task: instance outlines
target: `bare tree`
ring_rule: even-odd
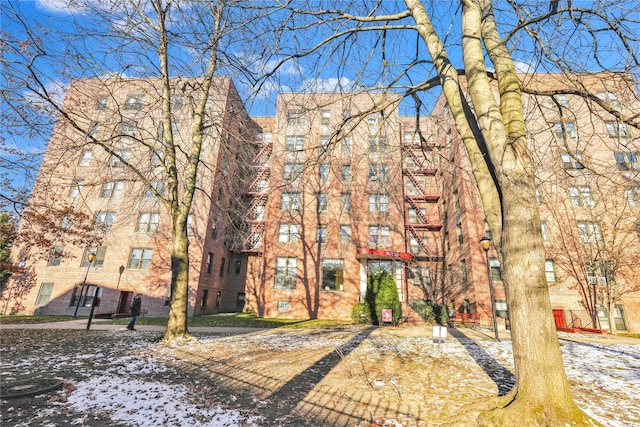
[[[405,0],[405,6],[380,2],[364,4],[336,3],[334,8],[320,9],[312,4],[297,7],[290,5],[290,16],[283,30],[291,32],[298,43],[289,50],[279,51],[281,64],[307,56],[315,58],[308,62],[320,70],[332,69],[339,78],[350,75],[355,84],[377,89],[403,88],[407,96],[425,96],[427,90],[439,85],[468,156],[503,269],[503,277],[508,293],[517,384],[509,394],[491,400],[485,407],[492,410],[481,414],[482,422],[490,425],[532,424],[541,425],[594,423],[576,405],[571,397],[553,321],[545,271],[545,251],[541,234],[532,156],[528,143],[522,92],[553,95],[553,91],[527,88],[528,78],[517,73],[526,64],[532,70],[571,73],[582,71],[637,71],[638,62],[635,51],[638,42],[630,9],[638,5],[593,3],[587,7],[556,2],[551,5],[511,1],[496,9],[490,0],[463,0],[453,11],[451,3]],[[637,116],[617,110],[583,86],[572,92],[596,103],[608,114],[637,128]],[[578,49],[571,48],[573,40],[589,40],[590,58]],[[346,73],[346,59],[363,66],[356,72]],[[416,47],[409,54],[406,44]],[[313,35],[303,36],[310,27]]]

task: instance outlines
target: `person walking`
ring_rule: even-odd
[[[134,297],[130,307],[130,313],[131,319],[126,328],[133,331],[135,330],[135,323],[140,313],[141,307],[141,294],[139,293],[134,296]]]

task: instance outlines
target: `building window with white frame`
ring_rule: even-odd
[[[151,261],[152,257],[153,249],[149,248],[132,248],[130,254],[128,265],[128,269],[148,269],[151,265]]]
[[[47,266],[59,266],[61,262],[63,256],[64,250],[64,246],[55,245],[53,249],[50,256]]]
[[[557,282],[557,278],[555,268],[555,264],[554,260],[550,259],[546,259],[545,262],[545,269],[546,281],[549,283],[553,283]]]
[[[615,107],[619,107],[620,106],[620,102],[616,93],[607,91],[605,92],[599,92],[596,96],[603,101],[608,102],[611,106]]]
[[[341,148],[342,156],[345,157],[350,157],[352,153],[352,137],[350,136],[345,136],[341,141]]]
[[[578,222],[578,231],[581,243],[586,244],[599,244],[603,242],[603,238],[601,229],[600,224],[592,222]]]
[[[490,258],[489,262],[490,264],[490,269],[491,279],[494,281],[502,281],[501,268],[500,262],[498,258]]]
[[[302,125],[306,124],[305,112],[304,110],[296,109],[295,110],[291,109],[293,110],[288,110],[287,115],[287,123],[290,125]]]
[[[127,136],[134,137],[136,134],[138,129],[138,125],[136,121],[135,121],[129,120],[131,121],[124,121],[120,123],[120,133],[125,136]]]
[[[570,154],[566,152],[561,154],[564,169],[584,169],[583,161],[583,157],[581,152],[575,152]]]
[[[625,190],[625,197],[630,208],[636,208],[640,207],[640,186],[636,187],[630,187],[626,189]]]
[[[629,138],[630,134],[626,123],[622,122],[607,121],[605,123],[608,133],[611,138],[620,138],[622,139]]]
[[[280,206],[281,210],[285,211],[300,210],[300,192],[283,192],[281,195],[281,202]]]
[[[316,242],[319,243],[326,243],[327,241],[327,228],[326,224],[319,224],[317,228],[317,237]]]
[[[299,235],[299,228],[297,224],[291,224],[287,223],[285,224],[280,224],[278,238],[278,242],[283,243],[294,243],[298,241]]]
[[[100,194],[100,198],[111,199],[117,199],[121,197],[124,185],[124,181],[113,181],[109,182],[103,183]]]
[[[570,96],[567,94],[555,94],[557,95],[553,95],[553,97],[555,101],[559,105],[564,108],[570,108]]]
[[[322,260],[322,289],[326,291],[344,291],[344,263],[343,259],[336,259],[326,258]]]
[[[380,136],[376,136],[374,137],[370,137],[369,140],[369,152],[372,153],[382,153],[386,151],[387,143],[387,138],[385,137]]]
[[[276,268],[274,289],[296,289],[297,262],[297,259],[294,257],[276,257]]]
[[[548,228],[547,227],[546,221],[541,221],[541,229],[542,239],[544,242],[548,242],[549,240]]]
[[[635,152],[615,152],[614,155],[617,165],[619,171],[623,171],[638,170],[638,154]]]
[[[127,99],[124,106],[124,110],[134,110],[138,111],[142,109],[144,101],[144,95],[132,95],[127,98]]]
[[[110,98],[106,95],[102,96],[100,96],[97,101],[95,107],[96,110],[101,110],[99,111],[105,110],[108,105],[109,99]]]
[[[341,180],[344,182],[350,182],[352,178],[351,169],[351,165],[342,165],[341,174]]]
[[[326,126],[329,125],[330,125],[331,115],[331,111],[329,110],[322,110],[321,113],[321,124]]]
[[[303,170],[303,165],[300,163],[285,163],[283,170],[283,177],[284,181],[293,184],[298,184],[301,182]]]
[[[69,197],[72,198],[76,198],[80,196],[84,182],[83,180],[77,179],[72,182],[72,183],[69,190]]]
[[[154,194],[153,190],[155,190],[161,198],[164,194],[165,190],[165,182],[156,180],[154,181],[150,181],[149,184],[150,188],[145,191],[144,198],[147,199],[151,199],[155,198],[155,194]]]
[[[290,301],[282,300],[278,300],[277,303],[277,311],[280,312],[286,312],[290,311]]]
[[[98,211],[95,216],[95,223],[97,227],[103,228],[107,231],[111,229],[115,220],[116,213],[111,211]]]
[[[326,193],[319,193],[317,199],[317,210],[320,211],[326,211],[328,208],[328,197]]]
[[[590,206],[594,206],[594,201],[591,195],[591,188],[588,186],[578,186],[580,187],[569,186],[569,192],[570,198],[573,206],[582,206],[586,207]]]
[[[388,247],[390,244],[390,227],[386,226],[381,226],[377,225],[375,226],[369,226],[369,242],[372,247]]]
[[[565,133],[568,138],[578,138],[578,133],[575,122],[555,122],[553,126],[554,132],[558,140],[563,140]]]
[[[351,208],[351,195],[348,193],[342,193],[341,196],[341,211],[344,212],[350,212]]]
[[[369,212],[389,212],[389,194],[373,194],[369,196]]]
[[[35,307],[44,307],[48,305],[50,298],[52,294],[54,283],[42,283],[36,300]]]
[[[302,135],[289,135],[291,136],[286,136],[285,141],[285,151],[291,152],[302,151],[304,148],[305,137]]]
[[[329,164],[324,163],[319,165],[319,178],[320,182],[324,182],[323,183],[327,181],[329,176]]]
[[[139,215],[136,225],[135,232],[148,233],[153,233],[157,232],[159,224],[159,213],[155,212],[144,212]]]
[[[89,166],[91,162],[92,156],[92,150],[90,149],[84,149],[86,150],[82,150],[80,158],[78,164],[78,166],[83,167]]]
[[[125,164],[128,164],[131,156],[131,151],[125,150],[116,150],[111,154],[109,162],[109,166],[113,168],[120,168],[125,166]]]
[[[341,224],[340,227],[340,232],[339,239],[341,244],[349,244],[351,240],[351,229],[350,225],[346,224]]]
[[[373,165],[369,165],[369,181],[387,182],[388,178],[388,168],[386,164],[375,164]]]

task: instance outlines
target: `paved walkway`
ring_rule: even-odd
[[[569,341],[608,344],[625,344],[640,345],[640,338],[635,338],[622,336],[585,333],[571,333],[561,332],[557,335],[561,341]],[[433,327],[429,325],[406,325],[397,327],[389,326],[377,327],[370,335],[375,336],[433,337]],[[219,334],[244,334],[268,331],[275,333],[285,333],[289,331],[299,331],[298,329],[276,328],[223,327],[208,327],[188,326],[190,333]],[[72,329],[79,330],[86,329],[87,319],[76,319],[68,321],[46,323],[0,324],[0,330],[5,329]],[[494,335],[491,330],[475,329],[464,327],[459,327],[455,329],[472,340],[494,340]],[[109,320],[93,319],[90,330],[120,330],[127,333],[135,333],[126,330],[125,325],[111,324]],[[165,326],[145,325],[136,325],[136,331],[144,331],[165,332]],[[510,331],[500,330],[499,335],[500,340],[505,341],[511,340]],[[453,338],[449,332],[447,341]]]

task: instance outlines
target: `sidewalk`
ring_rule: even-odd
[[[560,342],[573,342],[611,344],[623,344],[640,345],[640,339],[629,337],[613,335],[606,335],[587,333],[579,333],[557,332]],[[374,336],[425,337],[433,338],[433,330],[432,325],[383,326],[375,328],[370,335]],[[86,329],[87,319],[77,319],[68,321],[45,323],[17,324],[0,324],[0,330],[5,329],[60,329],[81,330]],[[278,333],[284,333],[297,329],[275,328],[223,327],[208,327],[188,326],[190,333],[221,334],[246,334],[267,331]],[[493,332],[488,329],[473,329],[464,327],[448,328],[447,340],[455,339],[451,334],[451,330],[454,329],[468,338],[477,341],[494,340]],[[99,319],[93,319],[90,330],[109,330],[127,332],[125,325],[109,324],[109,320]],[[136,325],[136,330],[146,332],[165,332],[166,326],[146,325]],[[510,331],[500,330],[499,337],[501,341],[511,341]]]

